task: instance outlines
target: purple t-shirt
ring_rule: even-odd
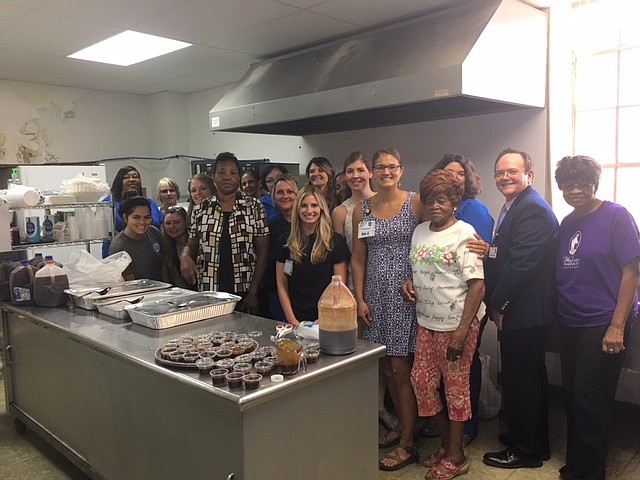
[[[635,258],[640,257],[640,240],[638,228],[629,212],[622,206],[605,200],[597,210],[583,217],[579,217],[571,213],[562,221],[560,228],[560,244],[558,252],[556,270],[558,297],[558,311],[560,323],[567,326],[588,327],[609,325],[615,308],[622,274],[622,266]],[[632,310],[637,312],[637,297]]]

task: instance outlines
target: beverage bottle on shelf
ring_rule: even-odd
[[[43,254],[38,252],[34,254],[34,256],[30,261],[29,259],[29,264],[37,270],[41,268],[46,262],[44,257]]]
[[[41,240],[40,224],[39,217],[35,216],[25,217],[26,230],[28,243],[39,243]]]
[[[34,300],[36,305],[44,307],[53,307],[63,305],[67,302],[67,295],[64,290],[69,288],[69,284],[68,277],[63,269],[58,266],[51,256],[46,256],[46,265],[41,268],[35,273],[34,286]]]
[[[10,256],[6,256],[3,261],[0,265],[0,299],[3,301],[9,301],[11,297],[9,281],[10,281],[10,276],[12,272],[18,265],[14,262]]]
[[[356,350],[357,327],[357,314],[356,301],[347,286],[343,283],[340,275],[333,275],[332,280],[321,296],[318,305],[319,316],[318,321],[320,350],[325,353],[336,355],[350,354]]]
[[[34,291],[34,271],[33,267],[29,265],[29,261],[25,259],[20,261],[20,266],[19,266],[13,270],[10,276],[10,286],[11,302],[15,305],[21,306],[34,305],[33,297]]]
[[[45,209],[45,214],[44,219],[42,225],[42,239],[46,241],[53,241],[53,227],[55,223],[55,217],[51,213],[51,209]]]

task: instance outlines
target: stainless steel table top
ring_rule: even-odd
[[[279,322],[247,314],[235,313],[162,330],[154,330],[133,323],[127,320],[120,320],[92,311],[88,311],[69,305],[57,308],[21,307],[0,303],[3,309],[26,317],[49,328],[59,331],[107,354],[154,370],[159,374],[167,375],[192,386],[203,389],[237,404],[241,411],[323,379],[364,362],[383,357],[386,351],[385,346],[358,340],[356,352],[348,355],[338,356],[322,354],[318,363],[309,365],[306,372],[300,372],[291,376],[286,376],[283,383],[272,383],[268,377],[263,379],[259,390],[247,391],[213,387],[210,378],[198,374],[197,369],[176,369],[160,365],[155,360],[155,351],[170,340],[186,334],[194,335],[205,334],[214,331],[233,331],[239,333],[261,331],[262,335],[256,338],[260,345],[271,345],[270,335],[275,334],[275,327]]]

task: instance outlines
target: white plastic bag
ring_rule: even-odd
[[[123,281],[122,273],[131,262],[131,256],[125,251],[121,251],[109,256],[102,260],[98,260],[85,250],[77,250],[72,252],[68,261],[63,267],[69,279],[70,288],[76,288],[79,286],[89,286],[97,284],[114,283]]]
[[[490,419],[498,415],[501,405],[501,394],[496,388],[490,376],[490,356],[486,355],[480,356],[481,366],[481,387],[479,399],[478,412],[479,418],[485,420]]]

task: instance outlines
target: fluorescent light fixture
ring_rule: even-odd
[[[193,45],[188,43],[148,34],[128,30],[119,34],[88,47],[70,55],[67,57],[78,59],[124,66],[128,66]]]

